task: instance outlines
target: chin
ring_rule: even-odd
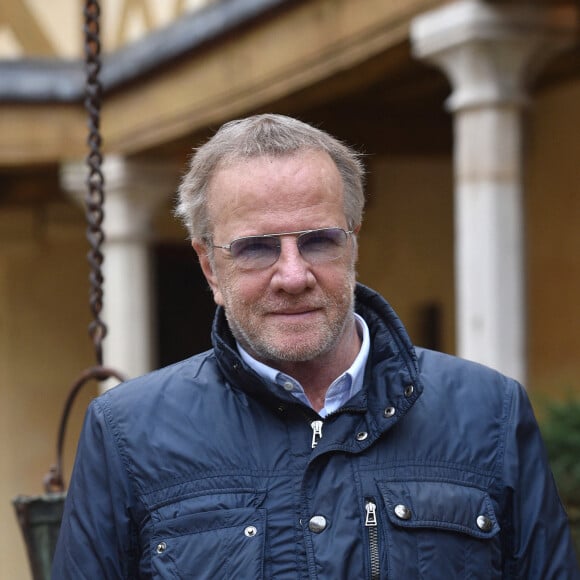
[[[269,342],[261,348],[255,349],[260,355],[273,362],[279,361],[282,362],[306,362],[311,361],[325,354],[331,350],[335,341],[330,344],[322,339],[315,341],[310,340],[308,344],[304,339],[289,344],[287,343],[277,345],[273,342]],[[309,339],[312,339],[312,335],[310,335]]]

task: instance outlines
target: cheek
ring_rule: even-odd
[[[340,293],[345,289],[353,287],[355,283],[355,272],[354,261],[341,264],[337,263],[330,265],[326,269],[316,272],[316,276],[318,285],[327,292],[332,293]]]
[[[241,304],[253,304],[259,302],[267,293],[268,280],[263,276],[256,272],[252,273],[226,272],[219,280],[219,286],[217,292],[219,294],[221,302],[219,304],[233,310]],[[217,303],[217,293],[213,294]]]

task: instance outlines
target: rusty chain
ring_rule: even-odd
[[[58,431],[56,462],[42,480],[46,493],[61,492],[65,489],[62,466],[63,451],[68,417],[77,394],[90,380],[103,381],[112,377],[122,382],[126,378],[114,369],[103,366],[102,344],[107,332],[107,328],[101,317],[103,302],[103,281],[102,266],[104,258],[101,248],[105,238],[103,229],[104,211],[104,179],[101,167],[102,163],[100,121],[102,98],[102,86],[98,77],[101,69],[100,18],[100,8],[98,0],[85,0],[84,23],[86,87],[85,105],[88,115],[89,134],[87,139],[89,150],[86,161],[89,168],[89,172],[86,183],[86,199],[87,239],[91,248],[87,256],[90,266],[90,306],[93,318],[89,326],[89,334],[95,347],[96,365],[82,372],[72,385],[65,403]]]
[[[91,266],[90,281],[90,304],[93,320],[89,326],[89,333],[94,343],[97,365],[103,365],[102,343],[107,333],[107,328],[101,318],[101,312],[103,304],[103,279],[102,270],[103,256],[101,249],[104,238],[102,226],[104,215],[103,207],[104,201],[104,180],[101,168],[102,164],[100,122],[102,95],[102,88],[99,78],[101,66],[100,54],[101,50],[100,35],[100,8],[98,0],[86,0],[84,12],[85,26],[84,24],[86,86],[85,105],[88,115],[89,134],[88,139],[89,152],[86,161],[89,168],[86,197],[86,213],[88,225],[87,238],[91,247],[87,257]]]

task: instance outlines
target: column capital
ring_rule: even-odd
[[[122,240],[145,240],[150,236],[149,225],[154,211],[172,195],[176,187],[180,169],[178,165],[166,161],[140,160],[129,159],[115,155],[104,156],[102,167],[104,181],[106,218],[104,224],[107,242]],[[84,204],[89,170],[85,162],[75,161],[62,164],[60,173],[61,185],[66,192],[79,203]]]
[[[443,70],[450,79],[453,91],[447,102],[448,109],[454,111],[483,106],[513,105],[522,106],[528,102],[527,90],[529,84],[548,60],[556,53],[572,45],[577,31],[577,10],[571,6],[554,6],[523,4],[502,5],[487,3],[481,0],[460,0],[416,17],[411,24],[411,37],[414,55],[418,58],[432,62]]]

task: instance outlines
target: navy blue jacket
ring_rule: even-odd
[[[430,351],[413,348],[397,316],[377,293],[358,285],[356,308],[369,325],[372,344],[363,391],[322,422],[321,436],[313,434],[321,417],[278,387],[266,384],[239,359],[222,310],[218,309],[212,333],[214,349],[119,386],[91,402],[78,449],[53,569],[53,580],[153,578],[235,579],[478,579],[509,578],[577,580],[580,576],[570,540],[566,515],[560,503],[534,416],[524,390],[515,382],[486,367]]]

